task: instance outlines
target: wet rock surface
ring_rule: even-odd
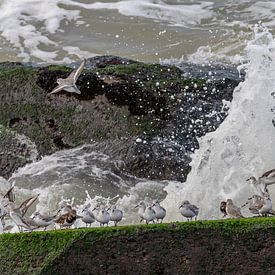
[[[65,78],[70,74],[72,65],[67,67],[55,65],[44,67],[8,62],[0,64],[0,124],[12,131],[28,138],[36,147],[38,153],[37,158],[64,149],[71,148],[87,143],[94,143],[99,150],[104,151],[112,157],[124,163],[122,169],[128,173],[142,178],[177,180],[184,181],[190,169],[190,155],[198,146],[197,138],[210,131],[214,131],[226,117],[228,111],[223,101],[231,101],[234,89],[242,79],[234,68],[211,66],[211,75],[207,67],[186,63],[178,67],[155,64],[146,64],[117,57],[109,56],[92,58],[87,60],[87,65],[76,83],[82,95],[72,95],[65,92],[49,95],[50,91],[56,87],[56,78]],[[18,159],[19,154],[13,154],[13,159],[8,152],[16,152],[16,147],[12,141],[9,145],[7,141],[0,144],[0,176],[7,178],[18,168],[33,160],[27,157]]]

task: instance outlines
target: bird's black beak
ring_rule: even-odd
[[[138,208],[139,206],[140,205],[136,205],[135,208]]]
[[[183,205],[180,205],[179,209],[183,207]]]

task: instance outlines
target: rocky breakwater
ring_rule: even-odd
[[[50,91],[57,85],[56,79],[68,77],[74,64],[68,67],[52,65],[41,67],[17,63],[0,63],[0,176],[7,178],[19,167],[62,149],[73,148],[83,144],[93,144],[93,148],[108,155],[119,163],[119,169],[136,176],[153,179],[163,179],[184,181],[190,169],[190,155],[198,146],[197,138],[210,131],[214,131],[226,117],[227,111],[223,101],[231,101],[234,89],[241,80],[236,69],[219,66],[200,66],[183,62],[178,67],[158,64],[146,64],[112,56],[103,56],[88,59],[85,69],[76,84],[81,91],[81,95],[72,95],[65,92],[49,95]]]

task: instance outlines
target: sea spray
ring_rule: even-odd
[[[271,110],[275,103],[271,95],[275,87],[275,43],[270,31],[256,25],[254,39],[247,44],[246,51],[248,63],[241,67],[246,69],[246,80],[236,88],[228,117],[216,131],[207,134],[199,140],[200,148],[192,156],[192,170],[188,176],[187,180],[184,184],[172,183],[165,188],[168,194],[163,204],[168,209],[167,216],[170,221],[179,220],[180,218],[178,207],[183,200],[187,199],[192,203],[197,204],[200,208],[199,218],[206,219],[221,218],[219,211],[220,201],[231,197],[239,207],[253,193],[253,189],[247,184],[246,179],[252,175],[259,176],[265,171],[274,167],[275,161],[275,156],[273,148],[275,148],[275,129],[272,123],[273,115]]]

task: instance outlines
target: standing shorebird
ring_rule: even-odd
[[[245,207],[247,204],[249,208],[248,208],[251,213],[254,214],[259,215],[259,209],[263,206],[264,202],[264,200],[262,196],[258,195],[253,195],[252,197],[248,198],[246,203],[241,206],[241,208]]]
[[[140,202],[139,203],[139,204],[134,207],[137,208],[138,208],[138,214],[140,218],[140,222],[142,222],[144,219],[143,215],[145,211],[146,207],[145,203],[142,201]]]
[[[123,211],[120,210],[115,207],[117,206],[112,206],[110,209],[110,221],[113,221],[115,226],[117,226],[118,222],[120,222],[122,220],[123,216]]]
[[[50,95],[56,93],[62,90],[64,90],[70,93],[81,94],[81,91],[77,88],[76,83],[83,70],[85,66],[86,60],[84,59],[81,63],[79,67],[73,70],[70,75],[66,78],[65,79],[59,78],[57,80],[58,85],[53,91],[48,94]]]
[[[240,208],[233,204],[233,203],[232,199],[227,199],[226,206],[226,211],[227,215],[231,217],[232,218],[243,218],[242,214],[241,213]]]
[[[243,205],[241,206],[243,207],[247,205],[249,205],[249,211],[253,214],[260,215],[264,216],[269,214],[274,215],[275,215],[274,209],[273,211],[272,208],[272,203],[270,198],[268,194],[266,194],[262,197],[258,195],[254,195],[250,198],[248,198],[247,202]]]
[[[155,200],[153,203],[153,210],[154,210],[156,214],[156,218],[157,222],[160,220],[161,224],[166,215],[166,211],[164,207],[160,206],[160,204],[158,200]]]
[[[110,215],[107,210],[106,210],[104,205],[99,205],[101,206],[96,206],[93,210],[96,221],[99,222],[100,226],[104,226],[106,223],[107,225],[108,226],[110,219]]]
[[[32,197],[26,200],[18,207],[17,207],[13,204],[15,203],[9,202],[7,206],[9,209],[9,214],[12,220],[18,227],[19,231],[22,231],[22,228],[25,228],[29,230],[32,230],[37,227],[35,223],[28,218],[25,218],[24,216],[29,208],[37,199],[39,195],[40,194],[36,195],[38,196]]]
[[[56,215],[52,215],[52,216],[45,214],[43,214],[39,212],[35,212],[32,219],[33,219],[37,226],[38,227],[44,227],[44,231],[45,231],[47,227],[53,223],[55,218],[56,218]]]
[[[151,222],[155,223],[155,221],[154,221],[156,218],[156,213],[152,207],[153,206],[150,206],[146,207],[146,208],[143,214],[143,219],[145,220],[146,224],[149,224]]]
[[[195,205],[189,204],[191,203],[187,200],[185,201],[183,201],[179,208],[180,210],[181,215],[187,218],[187,220],[188,222],[190,218],[191,219],[191,221],[194,216],[196,221],[199,212],[199,208]]]
[[[82,216],[83,214],[82,221],[86,224],[86,228],[88,225],[91,226],[91,224],[95,222],[95,217],[92,211],[90,209],[91,205],[90,203],[86,205],[82,211]]]
[[[67,204],[66,208],[68,211],[60,215],[55,219],[54,220],[55,223],[59,224],[60,228],[68,228],[72,226],[75,222],[77,218],[82,218],[82,216],[77,215],[77,213],[75,209],[72,209],[72,207],[68,205]],[[63,210],[59,210],[60,213]]]
[[[269,214],[275,215],[273,214],[275,214],[273,210],[272,209],[272,203],[269,195],[267,194],[266,194],[263,199],[263,201],[264,201],[262,206],[259,210],[259,214],[263,216],[265,216]]]

